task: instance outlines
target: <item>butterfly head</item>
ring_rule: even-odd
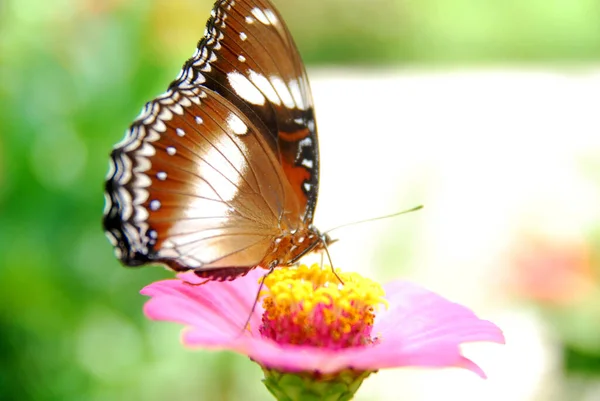
[[[338,241],[338,239],[334,239],[326,232],[320,232],[316,227],[312,226],[311,225],[310,229],[318,240],[318,243],[315,250],[321,250]]]
[[[314,247],[312,250],[317,251],[324,251],[332,244],[338,241],[338,238],[334,239],[326,232],[321,232],[315,227],[311,225],[309,229],[313,234],[316,240]]]
[[[326,245],[324,246],[328,246],[338,241],[338,239],[337,238],[333,239],[328,233],[324,233],[320,234],[321,243],[324,244]]]

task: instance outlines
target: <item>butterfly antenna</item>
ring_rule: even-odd
[[[331,269],[333,273],[342,285],[345,283],[337,273],[334,268],[331,256],[329,252],[326,238],[328,238],[324,235],[321,236],[321,241],[329,262],[330,264]],[[321,268],[323,265],[323,255],[321,255]]]
[[[332,231],[342,228],[350,226],[383,219],[394,217],[404,214],[410,213],[421,209],[425,206],[420,205],[410,209],[402,211],[387,215],[375,217],[343,224],[330,229],[324,232],[328,234]]]
[[[261,292],[264,286],[265,281],[267,276],[271,274],[275,270],[276,265],[272,265],[268,271],[262,278],[259,285],[254,302],[247,318],[239,334],[241,337],[248,328],[251,319],[256,309],[257,304],[258,304]]]

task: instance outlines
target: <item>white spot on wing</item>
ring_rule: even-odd
[[[152,211],[158,211],[156,210],[160,209],[161,205],[160,201],[155,199],[156,200],[152,200],[149,204],[149,206]]]
[[[247,134],[248,130],[247,126],[238,116],[234,114],[230,114],[227,118],[227,122],[229,126],[236,135],[243,135]]]
[[[156,152],[154,146],[148,143],[143,143],[138,149],[136,153],[136,156],[150,157],[155,155]]]
[[[286,107],[290,109],[294,109],[296,105],[292,96],[285,83],[280,77],[276,76],[270,76],[270,80],[278,95],[278,96]]]
[[[252,82],[251,82],[243,75],[238,72],[230,72],[227,76],[229,82],[231,86],[235,91],[237,95],[248,102],[252,104],[259,105],[265,105],[265,98],[263,95]]]
[[[288,82],[288,88],[290,91],[295,103],[297,108],[301,110],[306,110],[308,107],[303,97],[297,80],[293,79]]]
[[[109,211],[112,207],[113,206],[112,201],[109,195],[105,192],[104,195],[104,200],[105,200],[103,212],[104,215],[108,214]],[[114,245],[116,245],[115,243]]]
[[[181,206],[181,211],[186,217],[193,218],[209,217],[214,218],[226,218],[230,212],[231,202],[237,195],[244,181],[243,177],[248,167],[244,153],[248,151],[242,141],[225,140],[219,144],[219,148],[210,146],[203,152],[202,157],[207,163],[199,163],[195,165],[195,174],[204,179],[195,182],[194,193],[202,196],[193,196]],[[168,243],[164,243],[163,247],[172,249],[179,252],[192,251],[188,254],[192,256],[195,252],[189,247],[196,246],[198,242],[215,234],[213,230],[206,231],[202,230],[190,231],[190,221],[186,218],[180,218],[167,231]],[[202,248],[202,255],[196,254],[198,262],[209,261],[221,251],[217,246],[210,249]]]
[[[245,17],[245,19],[246,23],[251,24],[255,21],[252,17],[249,16]]]
[[[239,61],[241,62],[245,62],[246,60],[246,59],[243,55],[239,55],[238,58]]]
[[[242,41],[245,41],[247,39],[247,35],[243,32],[240,32],[239,36]]]
[[[275,90],[269,80],[265,76],[254,71],[250,69],[249,74],[250,79],[255,86],[265,95],[270,102],[278,105],[282,104]]]
[[[313,161],[309,159],[304,158],[303,160],[302,158],[301,165],[302,165],[307,168],[310,169],[314,168],[313,167]]]
[[[299,141],[299,144],[301,148],[306,146],[310,146],[312,145],[312,141],[311,137],[307,137]]]
[[[152,183],[151,179],[145,174],[137,174],[132,181],[132,184],[136,187],[145,188],[149,187]],[[151,166],[151,162],[147,159],[143,159],[148,166]]]
[[[176,153],[176,148],[172,146],[168,146],[166,149],[167,154],[171,156],[175,155]]]
[[[262,10],[256,7],[251,10],[252,15],[259,21],[263,24],[266,25],[270,25],[271,23],[268,18]]]
[[[197,124],[201,124],[203,123],[203,119],[201,117],[197,116],[196,115],[195,120]]]
[[[183,264],[192,268],[199,268],[204,264],[194,256],[185,255],[181,255],[183,256],[179,256],[179,258]]]
[[[173,241],[169,240],[167,240],[162,243],[162,246],[160,250],[159,248],[158,255],[162,258],[179,258],[180,256],[179,252],[174,249],[172,249],[176,246]]]
[[[162,181],[166,180],[167,176],[167,173],[163,171],[158,171],[156,175],[157,179],[158,179]]]
[[[265,9],[264,12],[265,15],[269,21],[271,25],[276,25],[278,21],[277,17],[274,12],[270,9]]]
[[[176,128],[176,131],[177,135],[181,137],[185,136],[185,132],[184,130],[180,128]]]

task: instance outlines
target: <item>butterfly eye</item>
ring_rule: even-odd
[[[199,276],[217,280],[232,279],[258,266],[269,269],[294,263],[303,255],[324,245],[321,236],[312,223],[318,192],[319,160],[317,132],[308,77],[292,37],[281,16],[272,3],[265,0],[220,0],[215,4],[198,47],[167,91],[148,103],[130,127],[124,139],[113,149],[106,185],[105,231],[115,248],[116,256],[127,266],[163,264],[177,271],[193,270]]]

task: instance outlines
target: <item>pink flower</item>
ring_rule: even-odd
[[[514,263],[510,264],[513,268],[507,284],[509,290],[520,296],[551,306],[579,308],[581,304],[586,304],[596,291],[595,284],[598,276],[594,270],[594,257],[591,244],[584,242],[577,242],[545,238],[539,235],[522,235],[513,253]]]
[[[394,367],[420,367],[433,368],[456,367],[465,368],[485,377],[479,366],[461,354],[460,344],[484,341],[504,343],[503,333],[495,324],[478,318],[471,310],[408,282],[394,281],[383,287],[356,274],[338,272],[345,285],[341,285],[330,269],[302,266],[297,269],[278,269],[266,278],[262,304],[258,304],[249,321],[249,329],[242,333],[242,329],[255,300],[263,272],[255,269],[245,277],[229,282],[211,282],[197,287],[186,283],[195,280],[193,274],[181,274],[179,279],[160,281],[149,285],[140,292],[152,298],[145,304],[145,313],[151,319],[172,321],[184,324],[183,341],[186,346],[230,350],[247,355],[262,366],[265,371],[293,372],[316,372],[320,375],[334,375],[348,370],[361,373]]]

